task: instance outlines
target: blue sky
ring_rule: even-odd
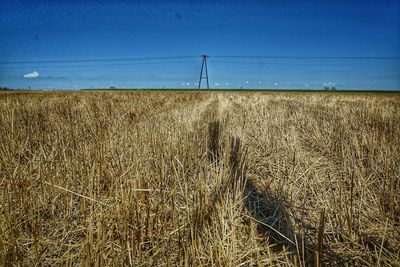
[[[208,62],[210,84],[215,88],[321,88],[325,85],[334,86],[341,89],[400,89],[400,0],[347,0],[325,1],[318,0],[244,1],[229,1],[193,0],[181,1],[73,0],[69,1],[51,0],[1,0],[0,5],[0,85],[17,88],[68,89],[110,87],[140,87],[153,88],[160,87],[189,88],[196,87],[201,65],[200,55],[204,53],[210,55]]]

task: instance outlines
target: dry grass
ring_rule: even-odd
[[[61,265],[104,266],[189,266],[342,265],[361,266],[400,265],[400,95],[318,93],[314,94],[278,93],[132,92],[42,92],[34,93],[2,92],[0,98],[0,263],[5,266]]]

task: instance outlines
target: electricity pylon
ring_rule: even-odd
[[[209,86],[208,72],[207,65],[207,55],[201,55],[202,59],[202,65],[201,69],[199,82],[198,87],[199,90],[201,87],[201,81],[204,79],[208,80],[207,81],[207,89],[210,89]],[[205,67],[205,76],[203,76],[203,70]]]

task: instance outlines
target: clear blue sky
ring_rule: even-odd
[[[204,53],[210,55],[208,66],[211,86],[217,88],[321,88],[325,85],[334,86],[341,89],[400,89],[400,0],[338,0],[332,1],[312,0],[240,1],[184,0],[180,1],[74,0],[69,1],[53,0],[1,0],[0,5],[0,86],[19,88],[62,88],[69,89],[99,87],[195,87],[198,80],[201,63],[200,55]],[[140,59],[139,58],[169,57],[173,58]]]

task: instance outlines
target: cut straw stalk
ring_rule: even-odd
[[[102,205],[107,207],[111,207],[111,206],[105,203],[99,201],[91,197],[86,196],[81,194],[68,189],[60,186],[58,185],[52,184],[48,182],[45,181],[44,183],[48,185],[52,186],[56,188],[72,194],[80,197],[91,201]]]

